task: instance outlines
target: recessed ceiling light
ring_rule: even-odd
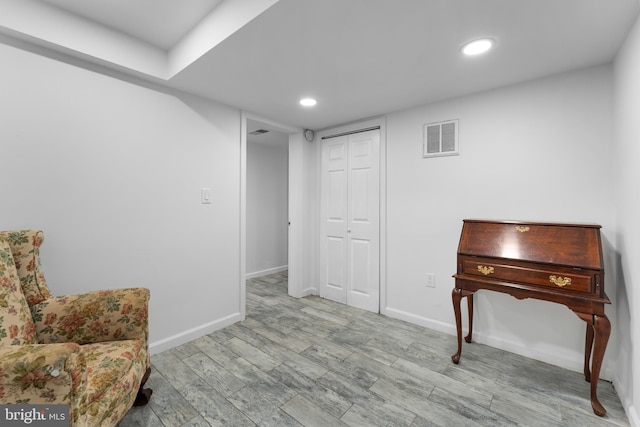
[[[492,48],[494,44],[494,40],[487,38],[483,38],[485,39],[480,39],[472,41],[464,45],[461,49],[462,53],[468,56],[472,56],[481,54],[486,52]]]
[[[300,105],[307,107],[315,106],[317,104],[317,100],[312,98],[304,98],[299,101]]]

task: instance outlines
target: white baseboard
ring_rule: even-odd
[[[318,295],[318,293],[317,289],[313,288],[308,288],[303,290],[298,294],[288,294],[292,297],[297,298],[302,298],[311,295]]]
[[[636,409],[633,405],[629,395],[629,391],[622,385],[623,383],[620,379],[618,375],[614,375],[613,381],[613,385],[619,397],[631,426],[632,427],[640,427],[640,415]]]
[[[389,317],[401,320],[451,335],[456,335],[456,329],[454,325],[439,321],[437,321],[400,310],[386,307],[381,309],[381,314],[385,315]]]
[[[280,272],[285,271],[288,269],[288,265],[283,265],[285,266],[281,266],[267,269],[246,274],[246,279],[249,279],[263,276]]]
[[[484,334],[474,329],[473,336],[473,341],[482,344],[508,351],[517,354],[577,372],[583,372],[583,357],[575,357],[571,354],[559,354],[539,351],[515,342]],[[456,335],[456,329],[455,325],[419,316],[399,310],[391,308],[386,308],[380,312],[385,315],[412,323],[445,333],[452,335]],[[600,376],[601,379],[610,379],[614,376],[610,368],[604,366]],[[463,332],[465,335],[468,329],[463,326]],[[463,346],[463,356],[464,354],[464,344]]]
[[[640,427],[640,415],[633,405],[632,405],[625,408],[626,409],[626,413],[630,423],[631,427]]]
[[[149,353],[152,355],[170,349],[226,327],[243,320],[243,316],[239,313],[235,313],[221,319],[201,325],[149,344]]]

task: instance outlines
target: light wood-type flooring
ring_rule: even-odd
[[[323,426],[506,426],[629,426],[624,410],[612,385],[601,380],[598,391],[600,400],[609,413],[603,418],[595,416],[590,407],[589,385],[581,374],[477,343],[464,344],[460,365],[454,365],[449,357],[456,351],[455,337],[384,316],[352,308],[314,296],[298,299],[287,296],[287,272],[247,280],[247,320],[152,357],[152,374],[147,384],[155,391],[148,406],[132,409],[118,426]]]

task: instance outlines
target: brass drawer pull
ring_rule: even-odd
[[[477,268],[478,271],[484,275],[488,275],[494,273],[494,267],[490,266],[486,266],[478,265]]]
[[[524,226],[519,225],[515,226],[515,229],[521,233],[522,233],[526,232],[530,230],[530,227],[528,226]]]
[[[549,278],[550,281],[560,287],[563,287],[571,284],[571,278],[567,277],[558,276],[552,275],[550,275]]]

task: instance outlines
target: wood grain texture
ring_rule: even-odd
[[[589,405],[589,383],[584,381],[584,375],[476,343],[465,346],[464,364],[453,365],[448,357],[456,346],[456,337],[383,316],[351,308],[314,296],[298,299],[287,297],[287,272],[248,280],[247,285],[247,317],[244,321],[152,357],[153,371],[148,383],[155,391],[148,406],[132,409],[122,421],[119,427],[142,426],[340,426],[485,426],[508,425],[535,426],[629,426],[619,399],[610,383],[599,381],[599,398],[608,410],[604,418],[594,416]]]

